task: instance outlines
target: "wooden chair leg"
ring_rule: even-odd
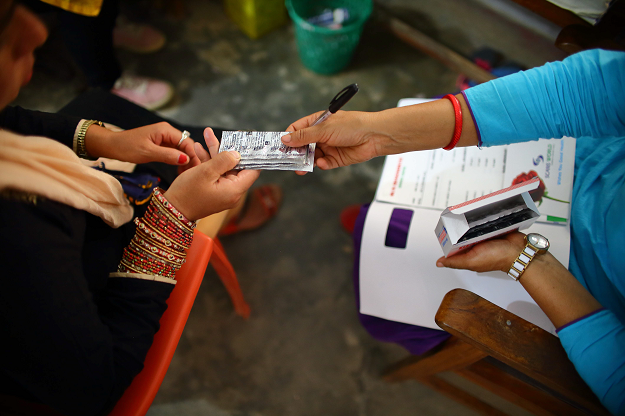
[[[573,416],[580,416],[588,414],[561,401],[555,393],[547,390],[544,386],[531,385],[509,373],[511,369],[504,371],[486,360],[481,360],[463,369],[456,370],[455,373],[512,403],[538,416],[562,415]]]
[[[419,379],[418,381],[434,390],[463,405],[470,408],[483,415],[490,416],[506,416],[507,414],[497,409],[489,404],[478,399],[461,389],[436,376],[430,376]]]
[[[466,343],[455,338],[450,338],[437,348],[420,356],[411,356],[391,366],[383,373],[382,377],[387,381],[391,382],[402,381],[410,379],[416,379],[420,380],[444,371],[451,371],[463,368],[487,356],[485,353]]]

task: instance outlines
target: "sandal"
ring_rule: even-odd
[[[269,220],[276,215],[282,200],[282,190],[278,185],[268,184],[254,189],[247,198],[241,211],[236,217],[231,219],[218,233],[219,236],[225,236],[245,231],[249,231],[258,228],[263,225]]]
[[[348,206],[341,211],[340,217],[340,221],[343,229],[352,235],[355,228],[355,224],[358,216],[361,210],[362,204],[357,204]]]

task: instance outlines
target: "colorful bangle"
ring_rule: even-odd
[[[190,229],[191,233],[196,226],[197,221],[193,221],[188,219],[172,205],[169,202],[162,193],[161,189],[156,187],[153,194],[156,198],[155,202],[159,203],[163,206],[174,215],[175,219],[176,218],[187,227]]]
[[[455,115],[455,124],[453,136],[451,142],[447,146],[442,149],[446,150],[452,150],[457,144],[460,138],[462,132],[462,128],[463,120],[461,107],[459,102],[457,98],[452,94],[448,94],[443,97],[449,99],[453,106]]]
[[[193,238],[193,230],[197,222],[188,219],[167,201],[159,189],[155,189],[152,198],[144,216],[133,220],[137,226],[135,235],[128,246],[124,249],[123,256],[118,267],[118,272],[129,273],[141,273],[161,276],[167,278],[175,279],[175,274],[186,261],[186,251],[191,245]]]

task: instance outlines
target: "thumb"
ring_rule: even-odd
[[[298,130],[282,137],[282,142],[286,145],[293,147],[299,147],[307,145],[311,143],[316,143],[318,140],[317,135],[313,134],[319,129],[315,127],[311,127],[299,130]]]
[[[153,161],[160,162],[172,165],[186,165],[190,161],[190,157],[185,153],[175,149],[166,147],[154,146],[151,150],[153,154]]]
[[[444,257],[440,257],[436,262],[436,266],[440,268],[443,267],[450,267],[448,266],[449,264],[448,259],[443,256]]]
[[[447,258],[443,256],[437,260],[436,265],[438,267],[442,267],[456,269],[467,269],[469,265],[465,253],[461,253]]]
[[[235,168],[239,162],[241,158],[240,154],[236,151],[228,151],[219,153],[214,157],[210,160],[204,163],[210,170],[211,176],[217,178],[223,175],[227,172]]]

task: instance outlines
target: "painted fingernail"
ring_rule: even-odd
[[[183,154],[181,154],[179,155],[178,164],[184,164],[186,163],[188,159],[187,155]]]

